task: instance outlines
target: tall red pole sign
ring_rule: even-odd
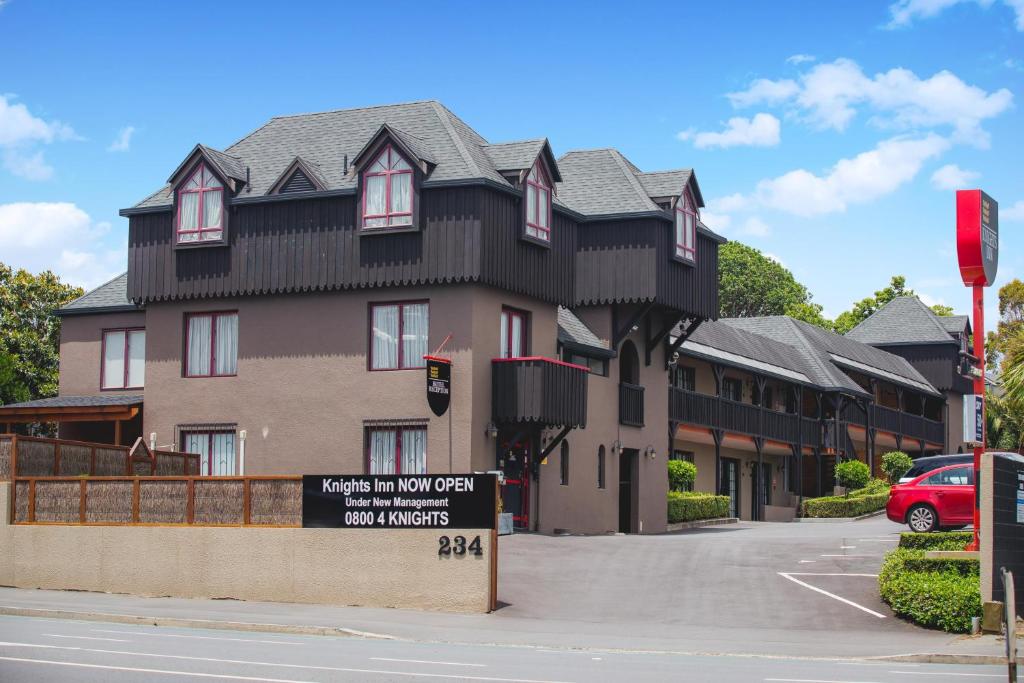
[[[981,190],[959,190],[956,194],[957,228],[957,247],[959,268],[964,285],[972,288],[974,322],[973,327],[973,354],[978,360],[978,371],[974,375],[974,394],[981,397],[982,409],[980,416],[980,441],[975,441],[974,462],[976,491],[974,517],[974,539],[969,549],[978,550],[978,530],[980,525],[979,500],[977,495],[982,451],[985,447],[984,412],[985,378],[984,323],[984,288],[994,283],[998,264],[998,203]]]

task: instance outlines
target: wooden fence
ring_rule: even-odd
[[[0,480],[29,477],[67,476],[198,475],[200,471],[199,455],[159,450],[150,452],[142,447],[134,456],[128,446],[5,434],[0,434]]]
[[[11,518],[15,524],[248,526],[273,527],[302,527],[302,477],[293,475],[211,477],[181,476],[18,477],[14,480]]]

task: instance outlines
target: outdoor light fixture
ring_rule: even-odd
[[[621,451],[622,447],[621,441],[617,440],[611,444],[611,451],[613,454],[617,454]]]
[[[498,429],[496,425],[492,422],[487,423],[485,427],[485,434],[488,438],[492,439],[496,439],[498,435]]]
[[[655,449],[652,445],[648,445],[645,450],[645,455],[653,460],[656,456],[656,452]]]

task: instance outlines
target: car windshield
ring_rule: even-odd
[[[927,486],[967,486],[971,484],[973,479],[970,467],[963,466],[940,471],[935,473],[923,480],[920,484]]]

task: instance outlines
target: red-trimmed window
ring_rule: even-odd
[[[236,472],[235,435],[234,431],[221,431],[186,431],[181,433],[182,451],[188,453],[195,453],[199,455],[201,476],[233,476]]]
[[[424,425],[414,427],[388,428],[368,427],[366,432],[367,438],[367,474],[399,474],[414,475],[427,473],[426,456],[427,449],[426,440],[427,431]]]
[[[371,338],[370,343],[370,370],[388,370],[426,367],[424,357],[427,353],[429,326],[429,304],[425,302],[409,302],[405,303],[371,304],[370,309]]]
[[[202,163],[181,186],[178,193],[176,225],[178,243],[187,243],[220,240],[223,236],[224,193],[222,182]]]
[[[411,226],[413,213],[413,168],[391,145],[387,145],[368,167],[363,175],[362,228],[382,228]]]
[[[238,312],[190,313],[186,316],[185,377],[233,376],[237,374],[238,325]]]
[[[145,357],[145,328],[105,329],[102,334],[101,375],[101,389],[141,389],[144,385]]]
[[[696,261],[696,230],[697,214],[688,191],[684,191],[677,203],[675,213],[675,225],[676,257],[691,261]]]
[[[540,161],[534,164],[526,179],[526,235],[532,237],[550,242],[551,206],[552,186],[547,174]]]
[[[519,310],[508,308],[503,308],[501,313],[500,328],[500,358],[518,358],[527,356],[527,332],[528,314]]]

